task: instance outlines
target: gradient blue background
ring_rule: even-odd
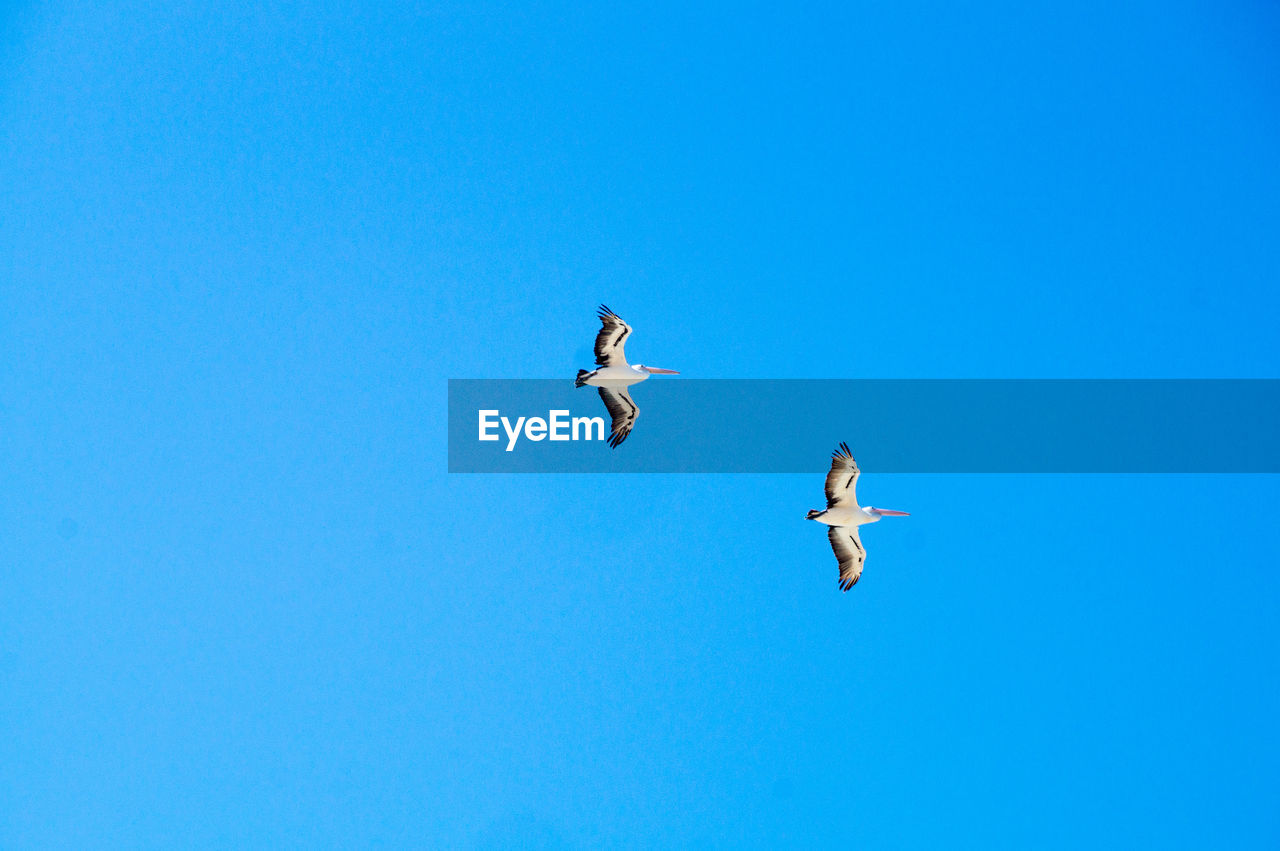
[[[25,847],[644,847],[856,844],[860,847],[1275,847],[1280,841],[1279,482],[1275,476],[866,476],[863,499],[914,513],[869,529],[863,583],[841,596],[825,535],[802,517],[817,504],[835,422],[808,476],[451,476],[446,473],[446,377],[566,378],[589,361],[595,304],[605,300],[635,326],[631,357],[699,377],[1280,377],[1276,338],[1280,257],[1280,13],[1269,3],[866,4],[518,6],[263,3],[249,7],[57,2],[5,6],[0,28],[0,846]]]

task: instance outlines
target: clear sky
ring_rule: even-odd
[[[1276,476],[864,475],[863,500],[913,513],[866,529],[867,571],[846,596],[822,530],[807,522],[841,423],[815,451],[812,476],[447,475],[444,394],[448,377],[568,378],[589,363],[595,304],[606,301],[636,328],[629,355],[695,377],[1280,377],[1276,329],[1280,303],[1280,12],[1264,2],[919,4],[388,4],[16,3],[0,10],[0,839],[2,847],[707,847],[851,845],[868,848],[1276,847],[1280,842],[1279,481]]]

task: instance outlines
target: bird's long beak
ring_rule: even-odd
[[[653,374],[679,374],[677,371],[646,366],[644,368],[646,372]]]
[[[907,512],[877,508],[876,510],[879,514],[887,516],[909,516],[911,515]]]

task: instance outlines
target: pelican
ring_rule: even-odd
[[[597,313],[603,325],[596,338],[594,350],[597,368],[591,371],[579,370],[575,382],[576,388],[586,385],[596,387],[612,419],[611,433],[607,443],[615,449],[628,437],[640,412],[629,394],[627,386],[646,380],[652,374],[679,374],[674,370],[652,367],[640,364],[630,365],[626,362],[624,346],[633,329],[605,305],[600,305]]]
[[[856,497],[856,487],[860,471],[846,443],[841,443],[832,454],[832,465],[825,482],[826,510],[810,510],[805,517],[828,526],[828,536],[839,565],[839,586],[844,593],[857,584],[861,575],[866,554],[859,537],[859,526],[876,522],[885,516],[910,516],[906,512],[870,507],[859,507]]]

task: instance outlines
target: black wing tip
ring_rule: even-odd
[[[852,459],[852,453],[847,443],[842,441],[832,453],[832,458],[848,458]]]
[[[610,309],[607,305],[601,304],[598,308],[598,317],[603,320],[606,319],[620,319],[617,314]]]

